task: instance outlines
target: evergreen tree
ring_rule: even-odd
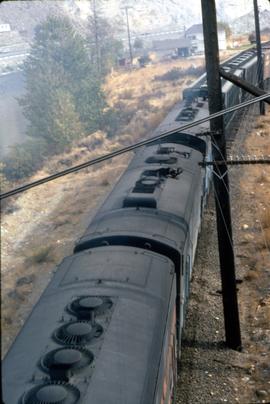
[[[117,35],[121,30],[121,24],[118,23],[114,25],[102,16],[102,12],[101,9],[103,1],[101,0],[91,0],[91,6],[92,14],[88,20],[88,27],[89,31],[88,38],[88,45],[92,62],[95,66],[98,74],[101,76],[105,75],[111,68],[117,65],[118,59],[123,54],[123,45],[121,40],[117,39]]]
[[[29,121],[28,135],[37,138],[43,137],[49,144],[48,152],[63,150],[70,141],[82,135],[86,132],[93,131],[99,127],[102,114],[105,104],[104,96],[101,90],[100,83],[96,78],[88,56],[83,38],[76,32],[67,18],[48,17],[46,21],[37,27],[34,42],[29,56],[24,64],[24,71],[26,83],[26,94],[20,101],[24,109],[24,113]]]

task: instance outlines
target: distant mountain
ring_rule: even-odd
[[[130,27],[133,34],[151,31],[181,29],[201,22],[201,0],[191,0],[187,1],[181,0],[109,0],[103,1],[102,9],[104,13],[108,18],[122,20],[124,28],[125,22],[123,7],[129,5],[129,11]],[[3,1],[0,6],[0,23],[9,23],[12,29],[20,32],[25,36],[32,37],[36,25],[43,20],[50,14],[57,15],[68,15],[73,21],[77,28],[83,32],[85,30],[87,18],[91,12],[91,0],[61,0],[57,1],[49,0],[38,1],[38,0],[31,1]],[[246,0],[216,0],[217,10],[217,16],[219,21],[229,22],[235,32],[244,32],[253,25],[252,1],[248,2],[249,10],[246,6],[247,4]],[[266,9],[261,14],[261,26],[270,25],[270,6],[268,0],[259,0],[259,4]],[[100,0],[96,0],[97,5]],[[233,17],[236,19],[231,22]]]
[[[244,15],[234,20],[230,23],[230,26],[233,32],[233,33],[238,34],[249,33],[253,31],[255,31],[254,18],[254,14],[255,13],[251,12],[249,13]],[[265,29],[266,28],[270,28],[270,10],[264,10],[260,11],[260,26],[261,30]]]

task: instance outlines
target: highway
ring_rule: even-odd
[[[18,71],[4,75],[0,75],[0,114],[1,118],[0,123],[0,158],[7,154],[9,147],[17,143],[21,143],[27,139],[25,133],[27,122],[22,113],[22,110],[18,103],[17,99],[23,95],[24,91],[24,81],[22,72]]]

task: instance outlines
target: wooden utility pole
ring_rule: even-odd
[[[261,41],[260,30],[259,13],[257,0],[253,0],[254,8],[255,28],[256,36],[257,56],[257,75],[258,83],[259,87],[263,90],[264,88],[264,77],[262,53]],[[265,115],[265,107],[264,102],[260,102],[260,111],[261,115]]]
[[[234,255],[232,236],[231,216],[229,190],[229,185],[226,162],[221,165],[214,165],[214,182],[217,223],[218,240],[222,290],[226,343],[231,349],[240,349],[241,345],[241,339],[236,286]],[[223,109],[221,85],[219,71],[219,54],[217,28],[215,0],[201,0],[206,63],[207,78],[209,101],[209,110],[211,115]],[[226,160],[226,142],[224,130],[223,117],[219,117],[211,121],[211,131],[213,134],[213,156],[216,161]]]
[[[95,60],[97,68],[98,73],[100,74],[101,72],[101,60],[100,47],[99,34],[97,9],[96,0],[92,0],[92,6],[94,31],[95,47]]]
[[[132,67],[133,61],[132,47],[131,42],[130,31],[129,22],[128,9],[132,7],[125,6],[124,8],[126,16],[127,31],[128,35],[129,50],[130,56],[130,61]]]

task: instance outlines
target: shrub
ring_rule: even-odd
[[[31,265],[36,264],[40,264],[46,262],[52,262],[53,260],[51,253],[52,253],[52,247],[50,246],[40,246],[42,247],[38,247],[35,251],[34,250],[31,256],[27,257],[27,263]]]
[[[7,157],[4,160],[4,165],[2,170],[5,176],[8,181],[16,181],[29,176],[33,174],[36,170],[40,168],[44,159],[47,150],[47,146],[45,142],[41,140],[30,140],[20,145],[11,146],[11,150]]]
[[[263,228],[270,228],[270,208],[269,208],[265,210],[262,216],[262,224]]]
[[[180,68],[174,68],[162,75],[159,75],[154,77],[154,80],[165,81],[172,81],[177,80],[184,75],[184,71]]]
[[[155,75],[154,80],[165,81],[174,81],[189,75],[199,76],[203,74],[205,72],[205,68],[204,67],[200,67],[190,66],[189,68],[185,69],[178,68],[174,68],[165,73],[166,74],[156,76]]]

